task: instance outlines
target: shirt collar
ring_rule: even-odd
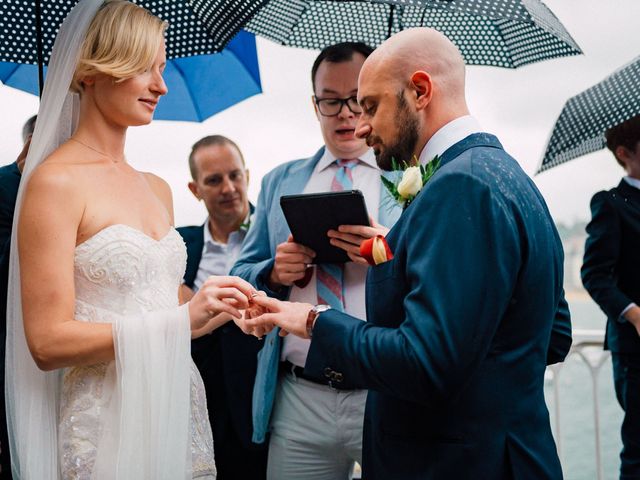
[[[424,166],[433,159],[436,155],[440,156],[449,148],[470,135],[482,131],[480,124],[473,116],[467,115],[454,119],[439,129],[428,141],[420,154],[419,161]]]
[[[211,234],[209,226],[210,218],[209,216],[205,221],[204,228],[204,242],[205,246],[210,244],[213,245],[221,245],[221,243],[214,240]],[[249,224],[251,219],[251,211],[249,211],[243,223],[238,231],[246,233]],[[234,234],[236,232],[231,232],[230,236]]]
[[[640,180],[632,177],[626,176],[625,175],[624,179],[629,185],[638,189],[640,189]]]
[[[315,169],[316,173],[320,172],[330,167],[338,158],[330,152],[328,148],[325,147],[324,152],[317,165]],[[379,169],[375,159],[375,156],[372,149],[368,149],[365,153],[358,158],[360,162],[369,166],[376,169]]]

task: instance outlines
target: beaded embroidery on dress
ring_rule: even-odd
[[[76,297],[75,318],[81,321],[114,323],[114,316],[132,314],[157,310],[178,307],[177,292],[186,266],[186,249],[182,239],[173,227],[161,240],[156,240],[127,225],[115,224],[102,230],[76,247],[74,266]],[[91,479],[101,432],[101,414],[109,400],[116,381],[115,361],[86,367],[65,368],[62,384],[58,436],[61,472],[64,479]],[[203,383],[195,365],[191,361],[191,453],[193,478],[214,480],[216,476],[212,435],[208,417]]]

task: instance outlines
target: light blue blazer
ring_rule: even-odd
[[[282,299],[288,298],[290,289],[279,292],[272,292],[268,287],[266,281],[274,263],[275,251],[278,244],[286,241],[290,233],[287,223],[280,206],[280,197],[284,195],[297,194],[303,192],[318,162],[324,154],[324,146],[312,157],[289,162],[277,167],[264,177],[262,183],[253,223],[247,234],[239,258],[231,271],[231,275],[237,275],[251,283],[260,290],[264,290],[270,296]],[[253,394],[253,443],[263,443],[267,432],[275,395],[282,342],[278,334],[278,329],[274,329],[265,339],[264,346],[258,355],[258,365]],[[383,186],[381,190],[378,222],[390,228],[394,225],[401,213],[401,209]],[[391,180],[397,174],[388,172],[381,173]]]

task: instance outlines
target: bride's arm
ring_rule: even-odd
[[[88,365],[114,359],[112,324],[88,323],[74,320],[75,301],[74,280],[74,257],[77,231],[84,208],[84,200],[73,178],[62,165],[44,164],[33,172],[26,189],[19,219],[18,234],[23,316],[26,339],[32,355],[39,368],[48,370],[75,365]]]
[[[194,339],[201,337],[208,334],[212,332],[223,325],[232,320],[232,316],[225,312],[218,314],[214,316],[208,321],[204,327],[197,329],[192,330],[191,334],[191,338]]]

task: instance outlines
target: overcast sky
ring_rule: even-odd
[[[467,70],[467,95],[470,108],[486,130],[497,135],[505,147],[531,176],[536,171],[554,123],[567,99],[601,80],[617,68],[627,63],[640,54],[640,0],[546,0],[546,4],[551,8],[584,51],[584,55],[557,59],[526,66],[516,70],[471,66]],[[177,225],[201,223],[206,215],[204,208],[192,196],[186,186],[189,179],[187,159],[192,144],[207,134],[224,134],[235,140],[242,149],[251,172],[250,199],[257,200],[262,176],[277,165],[291,159],[310,156],[323,144],[312,106],[309,72],[317,51],[283,47],[258,38],[258,52],[264,93],[246,100],[200,124],[158,121],[146,126],[133,128],[129,131],[126,152],[129,162],[137,168],[154,172],[168,181],[173,189]],[[566,223],[589,218],[589,199],[596,191],[616,186],[623,172],[609,153],[604,150],[570,162],[534,177],[545,198],[556,221]],[[12,162],[21,149],[20,131],[25,120],[37,111],[37,100],[34,96],[0,85],[0,165]]]

